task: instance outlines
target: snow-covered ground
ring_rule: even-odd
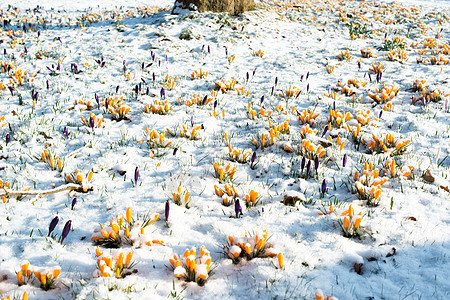
[[[238,17],[215,13],[170,15],[171,1],[30,1],[3,1],[0,40],[0,83],[0,176],[3,194],[42,191],[40,195],[6,196],[0,203],[0,295],[20,298],[26,290],[30,299],[153,299],[166,298],[211,299],[224,297],[232,299],[313,299],[317,289],[340,299],[447,299],[450,295],[448,278],[450,246],[449,221],[450,120],[449,13],[448,2],[414,1],[415,6],[354,1],[258,2],[257,8]],[[90,238],[100,236],[100,223],[109,228],[118,214],[126,215],[127,207],[141,224],[145,214],[159,214],[159,219],[139,233],[138,226],[130,234],[134,247],[122,242],[118,250],[95,244]],[[196,246],[198,257],[203,244],[212,257],[211,274],[203,287],[175,277],[168,259]],[[250,248],[258,248],[254,235],[262,236],[261,230],[267,230],[266,254],[283,254],[284,265],[281,269],[277,257],[260,257],[235,263],[225,254],[230,236],[247,235]],[[99,277],[96,248],[106,256],[122,251],[133,251],[134,271],[123,279]],[[31,274],[27,284],[19,286],[16,274],[25,260],[38,272],[58,265],[62,271],[48,291],[41,290],[39,279]],[[344,237],[345,220],[350,204],[354,210],[353,222],[361,211],[361,222],[353,237]],[[66,185],[67,175],[77,178],[76,169],[83,175],[82,185],[90,190],[51,192]],[[189,192],[189,205],[176,205],[172,197],[181,185],[181,199]],[[218,168],[236,167],[232,180],[220,179]],[[235,188],[227,198],[231,205],[226,207],[217,193],[226,186]],[[121,120],[108,110],[115,105],[131,109]],[[245,206],[246,196],[253,190],[259,193],[254,205]],[[72,227],[61,245],[58,241],[69,219]],[[50,223],[56,216],[60,219],[51,237],[47,237]],[[243,214],[236,219],[235,201],[239,199]],[[151,112],[152,103],[158,111],[156,101],[161,102],[160,114]],[[330,114],[351,113],[336,121]],[[380,76],[375,73],[379,62],[384,66]],[[167,200],[170,206],[167,224],[165,218]],[[232,158],[228,149],[242,152]],[[200,71],[209,73],[202,78],[195,78]],[[314,161],[322,152],[317,170]],[[310,163],[310,176],[304,176]],[[295,201],[293,207],[282,202]]]

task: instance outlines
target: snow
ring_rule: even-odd
[[[86,193],[70,191],[38,196],[10,197],[0,204],[0,296],[21,296],[26,290],[30,299],[160,299],[179,296],[188,299],[233,299],[274,298],[313,299],[317,289],[340,299],[447,299],[450,295],[448,276],[450,248],[449,219],[449,135],[449,65],[416,64],[418,57],[431,58],[430,50],[422,56],[410,44],[441,35],[436,42],[449,44],[449,1],[403,1],[406,8],[415,3],[423,26],[430,28],[424,34],[416,21],[407,18],[395,25],[373,20],[373,4],[356,1],[333,2],[334,9],[294,11],[275,3],[258,2],[257,9],[236,17],[218,13],[170,15],[173,0],[96,1],[4,1],[0,4],[8,19],[17,19],[7,5],[19,8],[19,17],[29,23],[47,19],[37,32],[17,33],[17,45],[8,45],[13,38],[0,31],[0,61],[27,71],[23,86],[0,90],[0,179],[15,191],[49,190],[64,185],[66,176],[79,168],[85,183],[94,189]],[[141,235],[137,227],[133,233],[140,245],[120,245],[124,252],[132,250],[136,271],[122,279],[98,277],[96,247],[90,239],[100,224],[109,226],[119,213],[124,216],[129,206],[134,216],[158,213],[160,218]],[[363,138],[370,142],[373,133],[378,136],[390,133],[397,139],[410,139],[405,153],[391,158],[387,153],[370,154],[364,143],[358,148],[347,129],[332,127],[322,136],[332,107],[353,114],[348,126],[357,128],[357,110],[370,111],[370,124],[362,126]],[[382,57],[389,52],[376,49],[384,42],[384,31],[369,38],[350,39],[348,27],[335,10],[341,5],[349,12],[357,5],[369,10],[367,24],[386,31],[389,39],[399,35],[405,38],[407,61],[389,61]],[[275,251],[283,253],[285,268],[279,269],[276,256],[233,263],[224,250],[230,236],[252,235],[266,229]],[[212,254],[212,272],[204,286],[176,279],[168,258],[203,245]],[[356,170],[361,174],[366,160],[389,179],[382,187],[379,205],[372,207],[358,198],[353,177]],[[54,288],[44,292],[36,281],[18,287],[16,274],[25,260],[38,270],[58,266],[62,269]],[[223,169],[229,164],[237,168],[232,182],[226,182],[238,192],[243,215],[236,219],[235,205],[225,206],[215,193],[214,184],[225,190],[225,184],[218,181],[213,166],[217,161]],[[311,177],[302,178],[300,147],[304,138],[316,146],[327,143],[329,136],[333,141],[316,170],[312,159]],[[345,238],[338,222],[350,204],[363,214],[359,237]],[[422,105],[409,99],[422,94],[409,91],[416,78],[443,92],[443,100]],[[400,92],[391,100],[393,111],[385,111],[368,96],[384,82],[400,86]],[[116,121],[103,105],[99,109],[94,94],[101,99],[121,97],[130,110],[127,119]],[[330,95],[339,80],[346,83],[350,78],[369,82],[355,91],[360,103],[338,92],[339,101]],[[289,119],[289,134],[280,133],[272,146],[256,149],[253,139],[261,143],[261,134],[269,134],[269,120],[274,127]],[[312,128],[318,131],[302,136],[302,123],[296,113],[308,109],[319,114]],[[231,147],[256,153],[256,161],[231,162],[225,132]],[[40,158],[44,149],[63,160],[64,171],[51,170]],[[236,87],[250,91],[250,95],[234,90],[212,96],[216,82],[236,80]],[[145,104],[153,104],[167,100],[172,110],[166,115],[145,113]],[[398,171],[412,165],[412,175],[391,177],[384,162],[395,158]],[[164,142],[172,142],[168,147],[149,147],[147,130],[165,134]],[[381,83],[369,79],[369,67],[380,62],[385,66]],[[100,129],[82,125],[81,116],[88,120],[91,112],[104,121]],[[174,205],[173,196],[181,185],[182,196],[189,192],[189,207]],[[245,207],[245,197],[252,189],[260,195],[254,207]],[[194,96],[214,98],[207,105],[184,105]],[[166,98],[159,96],[167,75],[177,78],[173,89],[165,88]],[[57,241],[67,221],[72,220],[72,229],[62,244]],[[295,87],[302,93],[287,100],[277,95]],[[179,136],[184,125],[188,134],[199,125],[195,140]],[[47,237],[50,221],[56,216],[60,217],[53,236]],[[192,80],[191,73],[200,69],[209,73],[206,78]],[[360,49],[371,48],[377,58],[361,58]],[[9,85],[9,72],[0,72],[0,82]],[[353,57],[348,61],[336,58],[347,49]],[[282,203],[286,196],[299,200],[291,206]],[[170,216],[165,222],[165,201],[170,200]],[[92,111],[74,101],[93,102]],[[113,256],[116,250],[100,247],[105,255]],[[337,135],[346,143],[341,151],[336,143]],[[323,196],[319,190],[325,178],[328,189]],[[149,240],[164,240],[164,244],[144,245]],[[33,109],[32,90],[40,93]],[[421,177],[429,168],[433,182]],[[310,1],[312,7],[324,7],[322,1]],[[249,102],[256,114],[253,119],[247,111]],[[71,64],[76,64],[81,73],[71,72]],[[134,90],[141,82],[142,90],[138,97]],[[259,50],[265,51],[263,58],[252,54]],[[139,166],[139,177],[135,186],[135,168]],[[183,31],[193,39],[179,39]],[[336,66],[330,75],[325,65]],[[348,157],[346,166],[341,165],[345,153]],[[396,19],[390,11],[383,18]],[[93,181],[85,179],[92,169]],[[83,17],[102,20],[91,23]],[[61,71],[55,71],[60,58]],[[413,35],[405,37],[409,27]],[[7,133],[12,138],[6,146]],[[78,202],[70,209],[75,196]],[[163,9],[149,12],[157,6]]]

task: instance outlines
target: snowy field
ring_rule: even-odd
[[[1,1],[0,56],[0,297],[44,299],[323,299],[315,291],[341,299],[446,299],[450,297],[449,169],[450,131],[450,7],[448,1],[365,2],[361,1],[258,1],[255,9],[237,17],[216,13],[170,15],[173,1],[55,1],[8,1]]]

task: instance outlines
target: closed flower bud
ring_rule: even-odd
[[[48,235],[49,237],[52,231],[53,233],[53,231],[58,223],[59,221],[59,219],[57,215],[51,222],[49,227],[49,231]]]
[[[61,237],[61,244],[62,244],[65,238],[66,238],[70,231],[71,227],[71,220],[67,221],[63,229],[63,231]]]

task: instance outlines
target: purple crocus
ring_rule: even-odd
[[[238,217],[243,214],[242,212],[242,208],[240,204],[240,200],[238,199],[236,199],[235,204],[235,208],[236,218],[240,218]]]
[[[65,126],[63,132],[67,139],[69,136],[69,132],[67,126]]]
[[[306,80],[308,80],[310,74],[309,70],[306,76]]]
[[[276,87],[272,87],[271,94],[272,96],[274,93],[274,88]]]
[[[49,226],[49,231],[48,235],[49,237],[51,233],[52,233],[59,221],[59,219],[57,215],[55,218],[53,218]]]
[[[276,77],[275,80],[275,86],[277,86],[278,81],[278,77]]]
[[[135,181],[135,185],[137,185],[137,182],[139,178],[139,170],[138,165],[135,169],[134,179]]]
[[[257,70],[256,66],[255,69],[253,71],[252,77],[254,77],[256,72],[256,68]]]
[[[318,173],[319,161],[319,159],[317,155],[316,155],[314,159],[314,167],[316,171],[316,175]]]
[[[168,221],[170,208],[170,204],[168,199],[165,204],[165,220],[167,224]]]
[[[310,172],[311,166],[311,160],[309,160],[307,165],[306,176],[308,176]]]
[[[100,109],[100,105],[99,96],[98,97],[97,93],[95,93],[94,97],[98,105],[98,109]]]
[[[264,101],[264,94],[261,98],[260,103],[261,105]]]
[[[74,208],[77,202],[77,198],[76,197],[72,200],[71,209],[72,210],[74,210]]]
[[[253,165],[255,161],[256,157],[256,152],[253,152],[251,159],[251,161],[250,168],[253,169]]]
[[[379,118],[381,118],[383,113],[383,110],[381,110],[379,114]]]
[[[246,76],[247,83],[249,80],[249,73],[247,71]]]
[[[119,84],[116,88],[116,93],[118,93],[120,87]]]
[[[174,148],[173,153],[174,157],[176,155],[178,148]]]
[[[7,146],[11,139],[11,135],[9,134],[10,133],[6,134],[6,146]]]
[[[347,161],[347,154],[344,154],[343,161],[343,167],[345,168]]]
[[[65,238],[66,238],[70,231],[71,227],[71,220],[67,221],[63,229],[61,237],[61,241],[60,243],[62,244]]]
[[[160,93],[161,98],[165,98],[165,89],[163,88],[161,88]]]
[[[304,168],[306,163],[306,159],[304,155],[301,162],[301,172],[303,173]]]
[[[94,118],[91,116],[89,120],[89,123],[92,129],[92,131],[94,131],[95,123]]]
[[[327,125],[324,129],[322,135],[321,134],[322,138],[327,132],[329,128],[328,129],[329,125]]]
[[[324,194],[325,194],[327,188],[327,184],[326,179],[323,179],[321,187],[321,193]]]

